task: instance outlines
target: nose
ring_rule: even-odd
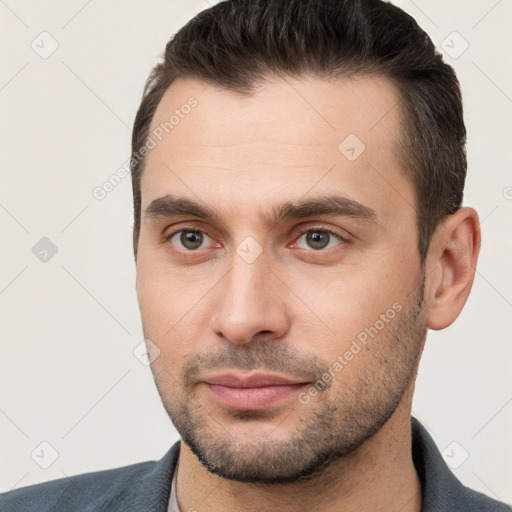
[[[216,335],[233,343],[242,345],[250,343],[255,337],[276,338],[282,338],[289,328],[290,316],[288,310],[287,287],[274,271],[263,253],[254,261],[250,262],[244,260],[239,254],[235,253],[233,257],[231,269],[224,277],[217,289],[214,306],[214,311],[210,318],[210,328]]]

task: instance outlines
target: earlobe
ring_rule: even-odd
[[[429,292],[427,325],[430,329],[437,330],[446,328],[458,317],[466,302],[472,287],[481,241],[480,225],[477,212],[473,208],[465,207],[460,209],[439,226],[432,240],[432,245],[429,250],[429,266],[432,270],[427,278],[430,282],[428,288]]]

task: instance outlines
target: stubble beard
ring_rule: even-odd
[[[331,385],[305,405],[298,402],[292,412],[278,414],[267,433],[254,440],[246,436],[235,435],[224,425],[226,421],[213,419],[205,408],[195,398],[195,388],[190,384],[192,376],[205,366],[244,369],[289,370],[291,375],[308,370],[311,374],[320,375],[329,368],[320,359],[300,358],[275,342],[256,342],[243,348],[233,344],[222,354],[208,355],[200,354],[186,364],[179,386],[182,393],[178,396],[177,381],[160,377],[166,372],[154,373],[155,382],[165,409],[182,439],[206,469],[215,475],[235,481],[268,484],[283,484],[312,479],[334,462],[351,454],[383,427],[395,411],[408,387],[414,382],[426,335],[426,322],[424,316],[424,291],[425,281],[424,276],[411,303],[398,314],[389,326],[369,343],[370,350],[358,353],[355,357],[366,357],[366,364],[346,382],[342,371],[332,379],[341,381],[338,385]],[[252,422],[269,418],[269,411],[262,410],[250,411],[227,410],[229,421]],[[271,432],[292,415],[296,418],[296,425],[285,439],[275,437]]]

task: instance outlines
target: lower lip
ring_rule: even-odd
[[[281,400],[292,396],[296,396],[301,389],[307,385],[306,383],[289,385],[274,385],[250,388],[250,387],[237,388],[207,383],[205,383],[209,392],[219,404],[233,409],[242,410],[253,410],[264,409]]]

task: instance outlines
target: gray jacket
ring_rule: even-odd
[[[0,495],[0,512],[166,512],[168,504],[172,479],[180,448],[180,443],[176,442],[159,462],[150,461],[113,469],[94,472],[23,487]],[[512,512],[512,507],[463,486],[450,470],[430,435],[417,419],[411,417],[413,460],[422,485],[423,501],[422,512]]]

